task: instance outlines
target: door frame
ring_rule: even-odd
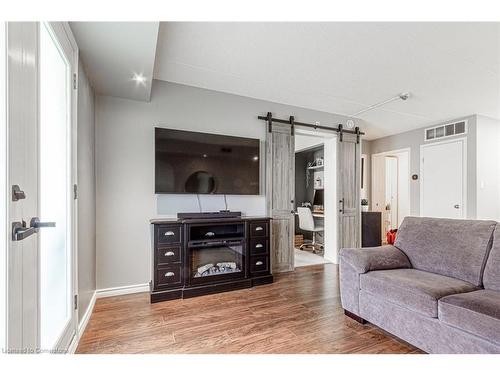
[[[315,137],[321,139],[321,145],[323,145],[325,155],[324,156],[325,164],[330,162],[330,168],[324,168],[324,182],[325,186],[324,203],[325,214],[324,221],[324,245],[325,247],[324,258],[338,265],[339,242],[338,241],[338,217],[337,174],[337,157],[338,135],[330,131],[318,129],[314,130],[301,128],[298,125],[295,129],[295,136],[302,136]],[[310,149],[307,147],[294,152],[295,159],[295,152],[300,152]],[[332,160],[327,161],[327,153],[331,154]],[[317,147],[317,145],[309,147],[309,148]],[[332,173],[326,173],[328,169]]]
[[[412,211],[411,196],[411,184],[410,182],[412,166],[411,159],[411,147],[406,147],[408,148],[404,148],[393,150],[372,154],[370,159],[371,165],[370,164],[371,172],[371,189],[370,193],[372,202],[373,203],[374,184],[375,174],[373,170],[374,163],[373,161],[375,157],[390,156],[394,156],[394,154],[398,154],[405,153],[407,154],[408,166],[408,192],[407,190],[408,198],[408,211],[410,215]],[[399,194],[399,185],[398,187],[398,196]],[[398,174],[399,172],[399,164],[398,166]],[[399,203],[398,208],[399,210]],[[399,223],[399,216],[398,221]]]
[[[424,177],[424,165],[423,158],[424,149],[434,146],[439,145],[451,143],[462,143],[462,189],[463,219],[466,219],[468,214],[467,193],[467,183],[468,179],[467,170],[468,157],[467,152],[467,137],[460,137],[447,140],[439,141],[423,144],[420,147],[420,154],[419,158],[420,164],[420,184],[419,188],[420,214],[419,216],[423,217],[424,197],[423,191]]]

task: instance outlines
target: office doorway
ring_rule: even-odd
[[[294,201],[295,223],[294,244],[295,258],[294,267],[337,262],[338,256],[336,229],[337,222],[336,195],[336,147],[337,143],[336,136],[325,132],[297,129],[295,136],[295,197]]]

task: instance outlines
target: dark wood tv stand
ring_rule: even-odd
[[[273,282],[270,264],[270,219],[266,217],[243,217],[241,218],[221,218],[213,219],[167,220],[160,219],[151,221],[153,242],[153,263],[150,298],[151,303],[174,299],[191,297],[252,287]]]

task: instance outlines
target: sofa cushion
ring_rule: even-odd
[[[485,289],[490,289],[500,291],[500,223],[495,228],[492,247],[488,258],[486,264],[484,272],[483,283]]]
[[[407,268],[411,268],[411,264],[405,254],[397,248],[391,245],[383,245],[385,246],[358,248],[343,248],[340,252],[340,261],[349,263],[358,273],[365,273],[369,271],[390,269]]]
[[[463,280],[478,286],[482,286],[482,274],[484,270],[487,255],[491,247],[492,234],[496,225],[496,221],[463,220],[432,218],[406,217],[398,231],[395,246],[402,250],[407,256],[412,264],[413,268]]]
[[[489,340],[500,345],[500,292],[491,290],[476,290],[478,291],[447,296],[441,299],[438,304],[439,319],[444,323]]]
[[[448,295],[473,291],[477,289],[477,287],[467,282],[461,280],[419,270],[411,269],[396,269],[392,270],[373,271],[360,275],[360,289],[368,292],[385,300],[427,316],[436,318],[438,315],[438,300],[443,297]]]

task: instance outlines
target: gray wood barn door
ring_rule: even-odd
[[[294,268],[294,248],[293,244],[294,224],[294,219],[293,206],[295,181],[294,140],[290,125],[286,124],[272,123],[271,130],[267,132],[266,147],[266,194],[268,215],[272,218],[271,223],[271,236],[272,246],[271,261],[273,272],[281,272],[292,271]]]
[[[361,144],[357,142],[356,135],[344,133],[339,139],[337,150],[338,150],[337,158],[338,162],[337,171],[337,192],[339,200],[338,233],[338,240],[339,248],[361,247],[360,212],[360,148]]]

